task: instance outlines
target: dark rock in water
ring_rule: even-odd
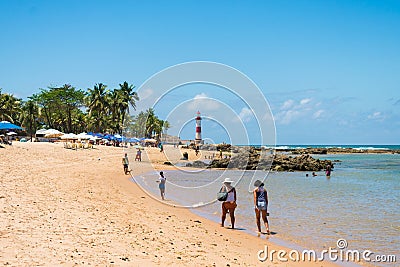
[[[208,167],[208,164],[207,164],[202,161],[195,161],[192,163],[192,167],[199,168],[203,168]]]
[[[219,144],[217,145],[217,149],[218,151],[223,150],[221,151],[226,152],[230,151],[231,147],[231,146],[230,144],[226,144],[222,143],[224,144]]]
[[[173,165],[171,162],[167,161],[162,164],[166,165]]]
[[[327,165],[334,166],[330,160],[324,160],[316,159],[307,154],[305,154],[298,156],[291,156],[284,154],[276,154],[276,155],[261,153],[261,149],[258,149],[251,147],[239,148],[237,153],[232,158],[222,159],[215,159],[209,164],[209,168],[231,168],[247,170],[262,170],[285,171],[319,171],[325,169]],[[326,151],[321,150],[319,154],[323,154]]]
[[[297,149],[292,151],[292,154],[328,154],[328,149],[324,148],[306,148],[304,149]]]

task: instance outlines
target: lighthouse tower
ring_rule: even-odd
[[[196,146],[198,144],[202,144],[201,131],[201,120],[202,120],[200,116],[200,112],[198,110],[197,115],[197,116],[195,120],[196,120],[196,129],[195,138],[195,142]]]

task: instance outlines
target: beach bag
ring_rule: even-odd
[[[217,200],[220,201],[226,201],[226,200],[228,196],[228,192],[222,192],[222,188],[223,188],[222,186],[220,190],[217,194]]]

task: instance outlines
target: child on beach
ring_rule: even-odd
[[[231,220],[231,228],[234,229],[235,217],[234,213],[235,209],[237,206],[236,202],[237,198],[236,193],[236,189],[230,184],[234,182],[230,178],[226,178],[223,183],[223,185],[220,191],[221,192],[228,192],[228,195],[226,199],[222,204],[222,209],[221,226],[224,227],[225,217],[226,219],[226,214],[229,212]]]
[[[162,171],[161,170],[159,180],[156,182],[159,183],[159,187],[162,200],[165,200],[165,187],[166,179]]]
[[[260,236],[261,232],[260,215],[262,215],[262,218],[264,222],[268,236],[270,234],[269,225],[267,217],[268,198],[267,191],[264,187],[264,183],[260,182],[262,181],[257,180],[254,184],[255,188],[253,192],[256,217],[256,222],[258,230],[258,236]]]

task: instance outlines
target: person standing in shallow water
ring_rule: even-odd
[[[223,183],[223,185],[220,191],[223,192],[228,192],[228,194],[227,198],[222,204],[222,209],[221,226],[224,227],[224,223],[226,218],[226,214],[229,212],[231,220],[231,228],[234,229],[235,219],[234,211],[237,206],[236,202],[237,198],[236,193],[236,189],[232,186],[230,185],[234,182],[229,178],[226,178]]]
[[[161,170],[159,180],[157,182],[159,183],[159,187],[162,200],[165,200],[165,189],[166,179],[162,171]]]
[[[330,178],[331,174],[331,165],[329,164],[327,164],[326,169],[325,173],[326,171],[326,177],[329,178]]]
[[[266,229],[266,233],[269,235],[270,234],[269,225],[267,217],[268,213],[267,211],[268,205],[268,198],[267,191],[264,187],[264,183],[260,182],[262,181],[257,180],[254,184],[255,188],[253,192],[254,197],[254,201],[256,218],[256,222],[258,230],[258,236],[260,236],[261,232],[261,224],[260,220],[262,216]]]

